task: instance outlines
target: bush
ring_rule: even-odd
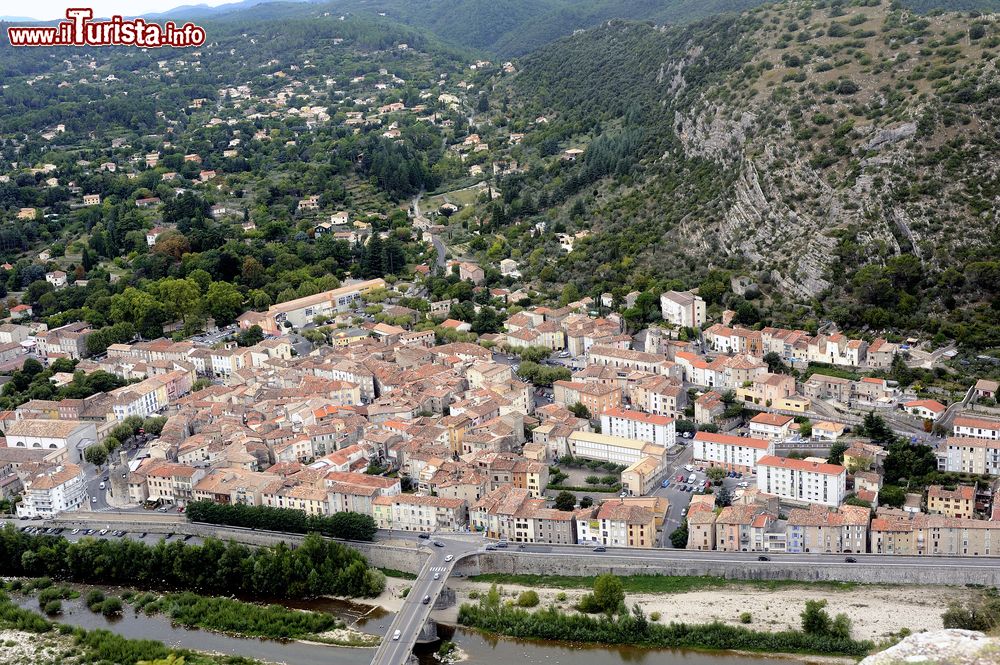
[[[748,624],[752,623],[752,614],[749,612],[742,612],[739,617],[739,619],[742,624]]]
[[[122,612],[123,606],[121,599],[115,596],[113,596],[105,599],[100,606],[100,612],[107,617],[119,616]]]
[[[532,590],[521,592],[517,599],[517,605],[520,607],[528,608],[537,606],[540,603],[538,593]]]
[[[659,621],[661,617],[661,613],[659,612],[652,612],[650,615],[650,620],[655,622]]]
[[[44,607],[44,611],[46,615],[51,616],[57,615],[62,613],[62,605],[60,600],[56,599],[45,603]]]
[[[85,595],[85,603],[91,611],[99,611],[99,606],[105,601],[105,594],[100,590],[96,589],[92,589]]]
[[[612,613],[618,611],[624,604],[625,595],[621,579],[611,574],[602,574],[597,577],[594,582],[593,592],[582,597],[577,607],[581,612],[590,613]]]

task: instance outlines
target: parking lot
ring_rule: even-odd
[[[19,527],[22,532],[32,535],[49,535],[62,537],[74,543],[84,537],[109,540],[126,538],[151,545],[161,540],[175,540],[194,545],[202,545],[202,540],[199,536],[140,532],[131,532],[106,528],[65,528],[27,525]]]

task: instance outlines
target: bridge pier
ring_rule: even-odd
[[[419,644],[426,643],[431,643],[440,639],[438,635],[437,624],[433,619],[428,618],[421,628],[415,642]]]

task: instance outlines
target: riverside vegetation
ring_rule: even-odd
[[[361,554],[339,543],[328,541],[316,534],[307,535],[301,544],[293,550],[283,543],[270,547],[253,548],[208,538],[202,546],[162,541],[152,546],[127,539],[109,540],[84,538],[74,544],[60,537],[27,535],[7,524],[0,532],[0,570],[9,575],[32,577],[46,576],[55,579],[85,583],[127,585],[143,588],[175,588],[220,595],[237,593],[252,597],[304,597],[332,594],[347,596],[376,596],[384,589],[384,575],[369,567]]]
[[[533,612],[500,602],[501,595],[495,584],[476,604],[463,604],[459,612],[459,623],[484,631],[517,638],[528,638],[613,645],[624,644],[650,648],[681,648],[715,650],[739,650],[774,653],[801,653],[861,657],[867,655],[876,646],[871,642],[851,639],[850,622],[844,614],[831,618],[824,608],[825,601],[807,601],[802,616],[802,629],[770,633],[718,622],[699,625],[676,623],[661,625],[650,619],[637,604],[627,610],[622,581],[613,575],[602,575],[595,579],[593,592],[581,599],[576,612],[565,612],[551,606]]]
[[[260,665],[259,661],[238,656],[208,655],[181,649],[174,649],[154,640],[135,640],[127,639],[106,630],[85,630],[51,622],[34,612],[20,608],[4,593],[0,591],[0,629],[15,630],[33,636],[31,648],[33,654],[28,662],[82,665],[104,663],[115,663],[119,665],[131,665],[173,657],[182,658],[185,665]],[[13,645],[8,644],[5,648],[13,650]]]

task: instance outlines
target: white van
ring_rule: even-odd
[[[694,472],[695,468],[691,465],[685,465],[684,469],[689,472]]]

